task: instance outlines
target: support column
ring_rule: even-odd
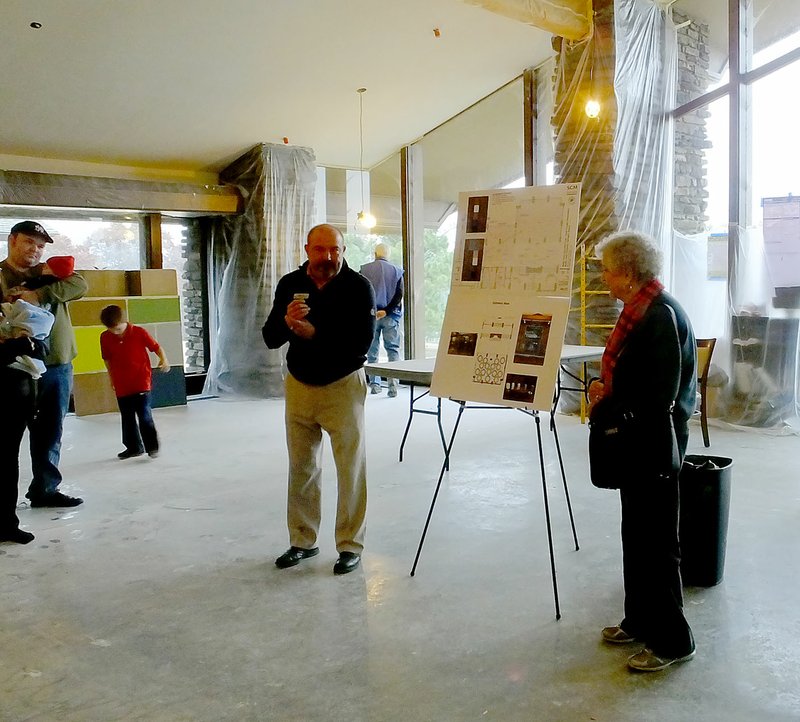
[[[523,112],[524,119],[523,128],[525,185],[532,186],[536,184],[536,152],[537,138],[536,134],[537,114],[537,80],[535,68],[527,68],[523,73],[523,101],[524,105]]]
[[[422,148],[420,143],[401,148],[401,199],[403,252],[406,263],[404,278],[404,303],[406,310],[404,318],[405,354],[406,358],[425,358],[424,243],[424,210],[423,201]]]
[[[161,213],[149,213],[142,217],[140,223],[140,228],[142,232],[143,241],[142,246],[142,267],[149,269],[159,269],[163,268],[163,260],[161,226]]]

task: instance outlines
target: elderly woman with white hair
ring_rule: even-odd
[[[661,255],[652,239],[641,233],[623,230],[609,236],[596,245],[596,255],[602,260],[602,277],[613,298],[623,301],[623,309],[607,343],[601,365],[601,378],[589,385],[590,422],[611,408],[623,411],[629,421],[630,447],[618,462],[618,477],[621,501],[624,593],[624,619],[617,625],[602,629],[602,640],[615,644],[642,643],[645,648],[628,659],[629,668],[641,671],[657,671],[695,656],[694,637],[683,613],[678,526],[679,502],[678,473],[688,444],[688,422],[696,404],[696,346],[692,327],[684,310],[657,279],[661,266]]]

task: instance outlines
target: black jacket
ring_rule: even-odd
[[[626,470],[643,474],[650,470],[658,474],[677,471],[683,459],[688,438],[688,420],[695,410],[697,381],[696,342],[688,317],[678,302],[669,293],[663,292],[652,301],[641,322],[628,334],[612,373],[611,394],[603,398],[592,412],[592,419],[612,409],[632,415],[628,459],[620,459],[621,475]],[[670,313],[670,306],[675,313],[675,324]]]
[[[612,375],[612,399],[638,416],[646,418],[659,415],[675,401],[673,417],[677,425],[685,425],[695,410],[697,385],[696,342],[688,317],[678,302],[669,294],[663,291],[653,301],[641,321],[629,334],[620,354]],[[668,306],[674,311],[677,325],[673,323]]]
[[[262,330],[262,335],[267,346],[273,350],[288,342],[289,346],[286,358],[289,372],[298,380],[309,385],[326,385],[342,378],[362,367],[373,338],[375,323],[375,304],[373,288],[368,279],[352,269],[344,262],[338,274],[320,289],[307,274],[307,261],[298,269],[281,278],[277,285],[273,305]],[[296,293],[309,293],[307,303],[311,309],[307,319],[315,328],[315,335],[309,340],[298,337],[290,331],[285,322],[286,309]]]
[[[9,339],[0,343],[0,367],[4,367],[14,362],[18,356],[25,355],[43,360],[47,354],[48,348],[46,342],[27,336],[17,338]]]

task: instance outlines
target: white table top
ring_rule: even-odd
[[[431,382],[436,359],[434,358],[426,359],[412,359],[370,364],[365,365],[365,371],[369,374],[392,378],[429,387]],[[586,362],[601,359],[604,350],[602,346],[563,345],[560,360],[562,364],[572,362]]]

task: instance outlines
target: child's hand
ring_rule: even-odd
[[[169,363],[165,361],[159,363],[158,367],[157,367],[160,372],[165,373],[169,372],[171,367]]]

